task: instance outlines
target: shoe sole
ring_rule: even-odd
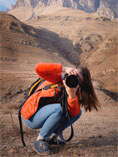
[[[52,154],[50,153],[52,152],[46,152],[42,153],[38,152],[34,146],[33,145],[33,150],[39,154],[39,155],[44,156]]]

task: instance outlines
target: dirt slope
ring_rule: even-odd
[[[74,10],[68,9],[65,9],[58,11],[54,14],[50,14],[46,13],[37,17],[37,19],[34,19],[27,22],[28,23],[38,28],[40,26],[41,26],[49,30],[56,32],[60,37],[67,38],[72,41],[72,45],[67,45],[64,41],[65,49],[70,49],[74,52],[75,51],[80,57],[80,63],[84,65],[86,65],[90,68],[92,75],[92,77],[100,82],[103,87],[104,88],[112,92],[117,92],[117,79],[116,75],[117,71],[117,56],[118,46],[117,48],[118,40],[118,36],[117,21],[113,21],[109,19],[104,17],[99,17],[95,15],[97,14],[88,14],[81,11]]]
[[[17,93],[19,89],[12,89],[12,85],[16,87],[16,84],[14,84],[14,79],[18,78],[17,84],[18,81],[22,81],[24,87],[21,88],[26,89],[27,83],[28,85],[27,79],[31,81],[38,77],[35,72],[34,69],[35,69],[35,65],[40,62],[60,62],[63,64],[71,65],[74,61],[79,59],[78,55],[75,58],[74,54],[70,54],[71,58],[71,60],[70,61],[70,57],[65,58],[63,54],[63,52],[65,49],[61,42],[62,39],[57,34],[40,27],[38,29],[31,26],[25,24],[21,22],[13,16],[5,13],[1,13],[0,16],[0,27],[1,41],[0,50],[1,54],[0,59],[1,70],[0,73],[2,85],[1,88],[1,100],[6,101],[7,101],[7,95],[9,95],[9,90],[11,91],[10,93],[15,92]],[[71,43],[72,42],[65,38],[67,42]],[[24,79],[27,82],[23,83]],[[63,51],[60,50],[63,49]]]

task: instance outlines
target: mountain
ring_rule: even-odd
[[[63,6],[64,7],[75,9],[83,10],[83,11],[91,13],[96,12],[98,15],[107,17],[113,19],[118,17],[118,5],[117,0],[16,0],[16,4],[11,6],[11,8],[10,13],[11,13],[21,19],[23,18],[26,20],[30,19],[35,16],[37,16],[43,13],[48,8],[50,8],[51,13],[52,12],[56,10],[60,10]],[[22,16],[21,14],[22,12]]]

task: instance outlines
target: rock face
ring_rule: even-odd
[[[113,17],[118,18],[118,1],[116,0],[101,0],[100,3],[100,5],[97,11],[100,16],[102,16],[102,15],[107,17],[110,18],[115,18]]]
[[[98,7],[99,7],[100,3],[100,0],[79,0],[79,3],[78,8],[87,12],[96,12]]]
[[[11,9],[13,9],[25,6],[29,8],[30,7],[32,9],[38,8],[37,9],[44,7],[54,6],[58,6],[70,8],[83,10],[87,12],[96,12],[101,16],[105,16],[109,18],[117,18],[118,16],[118,5],[117,0],[16,0],[16,4],[13,6],[11,6]]]

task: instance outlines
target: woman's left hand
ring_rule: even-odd
[[[79,74],[78,69],[70,67],[63,67],[63,72],[64,72],[69,75],[78,75]]]
[[[69,98],[73,98],[76,97],[76,93],[78,88],[79,88],[79,84],[76,88],[69,88],[66,84],[64,79],[63,82],[63,83],[65,87],[67,93],[69,97]]]

